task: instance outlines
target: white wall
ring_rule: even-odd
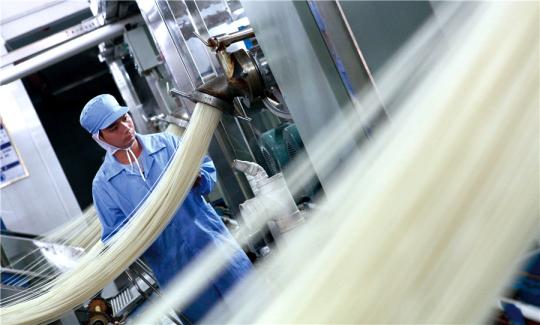
[[[0,87],[0,114],[12,141],[19,151],[20,157],[29,172],[29,176],[6,186],[0,190],[0,214],[8,229],[14,231],[35,234],[42,234],[81,214],[81,210],[71,189],[63,171],[25,89],[21,81],[18,80]],[[0,54],[5,54],[5,47],[0,45]]]

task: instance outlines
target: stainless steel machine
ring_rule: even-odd
[[[281,171],[292,157],[287,152],[306,150],[308,155],[317,147],[315,136],[329,121],[340,117],[345,109],[354,109],[356,94],[364,88],[374,87],[374,81],[350,30],[346,29],[346,19],[338,3],[298,2],[177,1],[136,1],[145,24],[139,24],[123,34],[123,41],[117,39],[100,44],[101,58],[107,62],[125,101],[136,115],[135,122],[141,132],[158,130],[164,121],[188,120],[195,102],[200,101],[221,107],[227,113],[216,132],[209,151],[218,168],[220,196],[233,215],[238,215],[238,206],[253,195],[243,175],[233,170],[230,165],[234,159],[256,161],[271,174]],[[96,1],[93,6],[95,16],[104,15],[106,21],[121,20],[118,8],[127,4],[120,2]],[[331,175],[332,168],[325,168],[311,161],[323,190]],[[344,155],[361,145],[363,138],[343,130],[343,136],[350,139],[350,146],[344,150]],[[132,57],[138,72],[137,76],[129,75],[122,69],[122,60],[126,61],[126,56]],[[366,128],[372,128],[385,119],[386,112],[382,103],[374,121],[366,121]],[[282,130],[292,124],[296,141],[283,142]],[[134,78],[143,80],[135,85]],[[150,99],[142,104],[141,97]],[[339,164],[339,156],[334,164]]]
[[[253,196],[244,176],[230,168],[234,159],[257,162],[271,174],[284,168],[292,156],[281,148],[287,148],[291,153],[304,150],[309,158],[318,146],[317,138],[330,121],[338,121],[344,126],[353,122],[345,117],[349,111],[358,111],[365,134],[352,134],[345,126],[339,131],[348,144],[328,167],[313,158],[310,162],[319,182],[317,189],[324,189],[344,156],[359,148],[386,119],[391,108],[383,97],[379,98],[379,106],[366,113],[358,106],[362,90],[376,90],[376,77],[371,73],[384,63],[374,58],[389,58],[423,21],[434,13],[429,1],[401,6],[400,18],[392,16],[392,6],[368,2],[355,4],[337,1],[243,1],[230,0],[194,1],[171,1],[157,0],[123,1],[92,0],[89,5],[94,17],[66,31],[62,37],[54,34],[53,42],[43,42],[8,54],[15,65],[0,70],[0,83],[4,84],[25,76],[92,46],[99,46],[99,59],[107,64],[122,97],[132,113],[138,132],[145,133],[161,131],[168,122],[185,126],[196,101],[212,98],[214,104],[218,98],[224,110],[229,113],[222,120],[209,150],[219,172],[219,190],[213,198],[221,198],[234,217],[239,213],[238,205]],[[400,31],[401,35],[385,41],[383,28],[388,31]],[[361,23],[351,19],[358,15],[365,17]]]
[[[130,110],[139,133],[161,132],[171,122],[185,128],[196,102],[205,102],[225,112],[208,150],[218,170],[218,187],[208,198],[226,220],[241,219],[240,205],[253,198],[255,194],[244,173],[233,168],[234,160],[254,162],[261,166],[270,177],[280,173],[303,151],[309,159],[318,148],[318,139],[332,120],[343,126],[339,131],[346,145],[328,165],[314,159],[309,160],[317,182],[289,200],[298,205],[308,202],[312,196],[323,193],[345,157],[360,149],[391,113],[391,104],[382,96],[378,97],[379,106],[366,113],[359,106],[359,95],[366,90],[376,93],[377,76],[372,74],[384,63],[375,58],[389,58],[423,20],[433,14],[430,2],[416,2],[401,12],[401,20],[392,17],[393,11],[386,5],[373,2],[312,1],[248,1],[226,0],[195,1],[183,0],[146,0],[124,1],[90,0],[90,7],[94,16],[71,29],[75,32],[51,42],[9,53],[16,65],[1,70],[0,84],[8,83],[90,47],[99,46],[99,59],[106,63],[124,101]],[[118,300],[125,302],[127,298],[119,293],[110,303],[98,301],[89,306],[98,319],[107,320],[104,310],[121,310]],[[355,123],[345,117],[352,111],[359,112],[364,134],[354,134],[345,126]],[[142,280],[138,288],[135,283],[128,289],[141,295],[153,286]],[[384,30],[400,32],[399,36],[386,40]],[[265,254],[259,245],[254,244],[247,248],[257,254]],[[365,18],[361,23],[353,19],[360,15]],[[264,241],[265,234],[253,238]],[[284,171],[283,185],[289,176]],[[274,237],[280,232],[270,231]],[[395,46],[379,46],[390,43]]]

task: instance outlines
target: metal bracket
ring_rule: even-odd
[[[205,46],[210,47],[212,46],[210,44],[203,36],[196,32],[191,33],[202,42]]]
[[[220,110],[225,113],[229,114],[233,114],[235,108],[231,104],[223,100],[213,96],[197,91],[193,91],[189,93],[184,92],[174,88],[172,88],[167,91],[173,96],[180,96],[188,99],[195,103],[203,103],[214,107]]]
[[[247,28],[245,29],[226,34],[217,35],[206,39],[201,35],[196,32],[191,33],[200,40],[204,44],[208,47],[214,48],[216,50],[223,50],[227,47],[233,43],[244,40],[249,38],[253,38],[255,36],[254,32],[252,28]]]
[[[252,119],[249,117],[247,115],[245,111],[242,103],[242,99],[239,97],[235,97],[233,100],[234,110],[234,114],[237,118],[250,122]]]
[[[174,124],[182,128],[187,128],[189,123],[188,121],[171,115],[170,115],[161,114],[150,117],[150,121],[153,122],[160,121],[165,122],[170,124]]]

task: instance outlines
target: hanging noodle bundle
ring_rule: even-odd
[[[43,241],[63,244],[88,249],[96,243],[100,239],[101,231],[101,225],[94,206],[92,205],[85,210],[80,218],[76,218],[67,224],[47,235],[42,238]]]
[[[197,104],[188,128],[183,137],[182,145],[178,150],[154,190],[140,206],[127,224],[105,244],[99,242],[80,258],[76,267],[63,274],[53,281],[43,286],[40,291],[34,292],[9,306],[0,308],[0,319],[3,324],[33,324],[46,322],[59,317],[65,312],[82,304],[116,277],[128,266],[145,251],[166,225],[189,191],[198,172],[202,158],[207,149],[214,130],[221,116],[220,112],[214,108],[203,104]]]
[[[84,211],[82,215],[62,226],[41,237],[38,237],[32,241],[38,247],[12,261],[7,267],[23,272],[30,276],[33,275],[37,277],[28,283],[26,276],[20,277],[16,276],[8,279],[3,279],[3,284],[13,286],[24,287],[24,289],[17,293],[6,298],[3,298],[1,302],[2,306],[7,305],[15,301],[22,299],[31,292],[39,290],[54,278],[60,275],[65,268],[69,267],[69,263],[83,253],[88,250],[99,241],[101,230],[101,226],[94,207],[92,205]],[[59,265],[54,265],[55,261],[50,259],[55,259],[58,253],[70,260]],[[45,257],[50,252],[54,255]]]
[[[217,313],[206,320],[211,323],[455,323],[466,324],[486,322],[497,297],[517,265],[518,257],[540,233],[539,188],[539,20],[538,3],[492,3],[479,5],[449,38],[447,49],[411,90],[410,94],[399,101],[400,109],[391,126],[383,131],[366,150],[352,156],[343,166],[333,185],[328,188],[322,206],[309,222],[286,242],[288,248],[279,251],[260,266],[258,273],[273,282],[273,295],[263,295],[254,279],[249,279],[233,295],[238,307],[233,316]],[[216,255],[207,255],[175,281],[164,299],[167,303],[182,302],[200,288],[204,280],[196,275],[207,269]],[[156,323],[160,307],[158,303],[138,323]],[[336,143],[332,142],[320,152],[332,151]]]
[[[11,304],[15,301],[21,300],[26,296],[33,292],[42,290],[44,285],[48,284],[52,279],[60,275],[63,270],[54,265],[46,258],[39,251],[58,244],[76,249],[81,248],[79,255],[88,250],[100,240],[101,230],[101,225],[94,206],[92,205],[83,211],[82,215],[41,237],[36,238],[35,243],[39,247],[30,251],[24,255],[11,262],[9,266],[11,268],[36,275],[38,279],[28,283],[26,277],[14,277],[10,279],[4,280],[4,284],[14,286],[26,286],[23,290],[7,298],[2,299],[1,304],[2,306]],[[177,125],[170,124],[165,132],[181,137],[185,130]],[[65,253],[66,255],[74,252],[73,250]],[[32,263],[27,263],[28,259],[32,259]],[[75,259],[78,256],[67,256]]]
[[[333,185],[326,189],[327,196],[311,220],[287,241],[287,248],[279,251],[261,265],[257,274],[273,281],[273,295],[263,294],[256,278],[248,279],[232,296],[239,306],[234,315],[220,314],[210,315],[209,322],[231,323],[484,323],[492,305],[516,264],[516,259],[539,232],[539,130],[538,3],[480,4],[448,39],[447,53],[438,49],[440,55],[428,71],[417,78],[418,70],[402,75],[403,62],[387,69],[386,75],[402,81],[393,85],[382,84],[392,89],[407,88],[411,93],[398,99],[399,112],[388,129],[383,130],[366,150],[349,158]],[[175,210],[178,203],[189,188],[220,114],[209,108],[201,112],[198,106],[185,136],[183,151],[176,155],[163,180],[126,227],[103,247],[99,241],[79,262],[78,266],[23,302],[0,309],[1,321],[8,323],[35,323],[50,320],[83,302],[117,275],[149,245]],[[226,260],[226,252],[210,250],[181,274],[165,298],[166,304],[158,304],[138,321],[142,324],[156,323],[166,306],[186,304],[204,285],[205,279],[218,272]],[[336,154],[342,146],[337,128],[323,134],[330,140],[321,142],[319,154],[309,158],[325,160],[330,153]],[[295,188],[310,181],[303,174],[306,169],[296,168],[293,172]],[[412,75],[417,83],[413,86],[406,84]],[[200,121],[208,113],[211,120]]]

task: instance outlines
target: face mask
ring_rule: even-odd
[[[122,149],[111,145],[101,139],[100,140],[99,130],[97,133],[93,134],[92,133],[92,138],[104,149],[112,155],[117,151]]]
[[[122,150],[126,151],[126,155],[131,169],[135,170],[133,163],[134,161],[138,171],[144,181],[146,181],[143,171],[136,156],[131,149],[131,145],[126,148],[119,148],[111,145],[101,139],[98,132],[92,135],[92,138],[104,149],[112,155],[118,151]],[[133,160],[132,159],[133,156]]]

